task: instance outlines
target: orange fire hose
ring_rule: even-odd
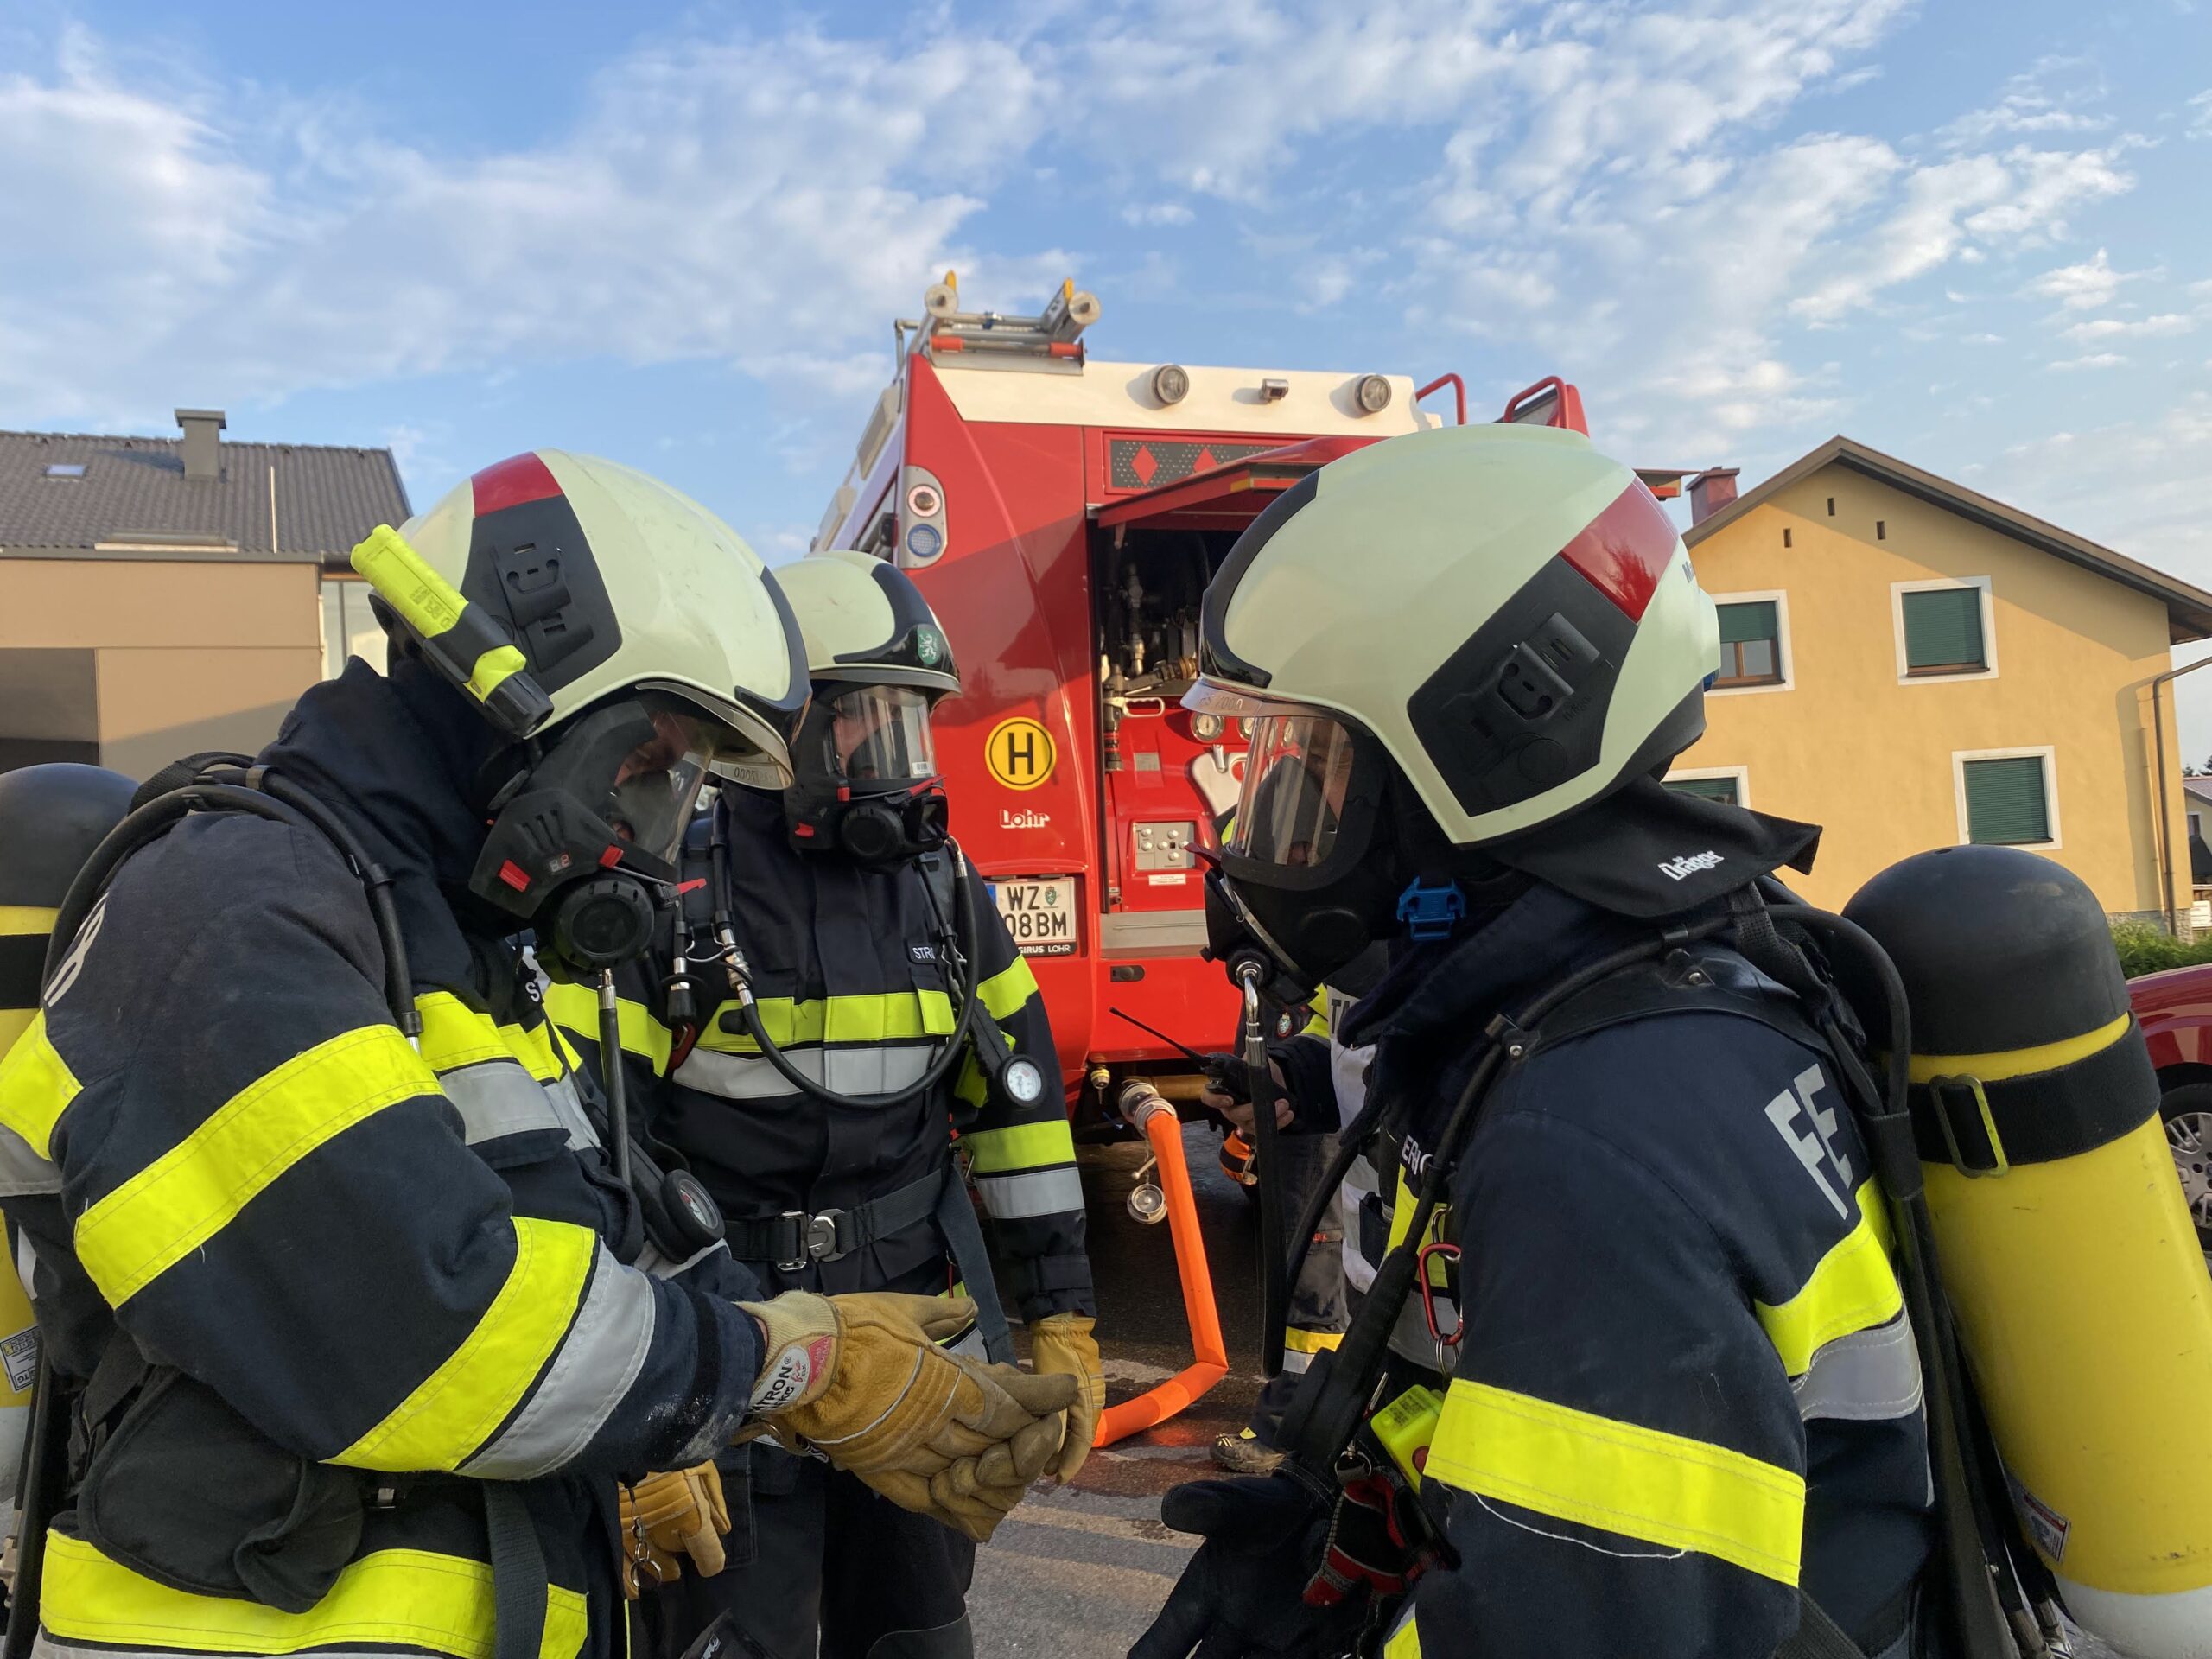
[[[1154,1427],[1182,1411],[1217,1383],[1227,1374],[1227,1358],[1177,1113],[1150,1084],[1131,1084],[1125,1089],[1121,1103],[1124,1114],[1138,1120],[1156,1160],[1159,1184],[1165,1195],[1175,1259],[1192,1343],[1193,1363],[1177,1375],[1129,1400],[1108,1408],[1100,1417],[1094,1445],[1103,1446]]]

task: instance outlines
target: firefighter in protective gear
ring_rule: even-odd
[[[1284,1165],[1281,1201],[1287,1215],[1301,1215],[1338,1150],[1338,1132],[1356,1116],[1363,1091],[1364,1052],[1348,1061],[1339,1034],[1357,1000],[1344,986],[1370,982],[1381,966],[1381,950],[1372,950],[1320,992],[1308,1025],[1294,1038],[1268,1045],[1272,1071],[1279,1089],[1277,1152]],[[1347,1232],[1346,1217],[1359,1216],[1358,1195],[1348,1177],[1340,1193],[1324,1206],[1292,1285],[1278,1372],[1265,1383],[1250,1419],[1242,1430],[1217,1437],[1212,1448],[1215,1463],[1232,1473],[1267,1473],[1282,1459],[1277,1433],[1283,1411],[1316,1355],[1338,1348],[1348,1323],[1347,1290],[1366,1287],[1351,1277],[1351,1262],[1364,1241]],[[1251,1109],[1210,1084],[1198,1097],[1249,1134]]]
[[[1008,1049],[1059,1076],[1040,992],[994,909],[977,894],[969,939],[930,736],[930,708],[959,687],[950,645],[913,581],[888,563],[855,552],[830,552],[779,569],[804,639],[815,701],[794,745],[795,779],[782,794],[727,788],[692,833],[681,938],[626,982],[622,1030],[634,1099],[651,1100],[654,1136],[701,1179],[725,1213],[731,1250],[776,1288],[939,1293],[959,1281],[983,1308],[982,1322],[952,1320],[943,1333],[963,1352],[1010,1353],[968,1191],[952,1161],[951,1126],[996,1237],[1037,1370],[1075,1378],[1080,1394],[1052,1471],[1065,1481],[1080,1466],[1104,1401],[1079,1181],[1059,1089],[1022,1102],[994,1087],[980,1046],[1001,1040],[971,1026],[958,1051],[947,1049],[967,987]],[[734,1526],[721,1573],[688,1573],[646,1605],[654,1650],[673,1659],[722,1614],[779,1659],[881,1652],[963,1656],[972,1649],[964,1606],[978,1530],[903,1513],[824,1465],[760,1442],[720,1460]],[[808,1087],[779,1071],[741,1020],[725,969],[703,965],[725,924],[755,994],[760,1030]],[[555,1014],[598,1062],[589,998],[562,986],[550,991]]]
[[[1930,1536],[1930,1471],[1917,1357],[1875,1187],[1830,1049],[1790,996],[1733,950],[1707,940],[1598,981],[1513,1046],[1458,1156],[1438,1162],[1442,1131],[1494,1024],[1575,969],[1717,907],[1783,865],[1808,862],[1817,830],[1664,791],[1654,776],[1702,730],[1702,684],[1718,661],[1716,615],[1670,523],[1633,474],[1568,431],[1503,426],[1444,429],[1380,442],[1309,475],[1254,521],[1206,594],[1199,679],[1188,704],[1252,721],[1238,822],[1208,898],[1214,952],[1298,987],[1325,982],[1376,940],[1393,958],[1340,1037],[1373,1050],[1368,1103],[1402,1132],[1369,1156],[1397,1192],[1402,1230],[1433,1163],[1451,1175],[1406,1313],[1435,1333],[1441,1370],[1393,1370],[1384,1395],[1425,1380],[1443,1399],[1424,1463],[1325,1493],[1291,1472],[1171,1492],[1163,1518],[1206,1540],[1134,1659],[1182,1659],[1190,1652],[1339,1652],[1367,1637],[1395,1659],[1422,1652],[1769,1656],[1833,1621],[1864,1654],[1902,1654]],[[1330,1365],[1316,1365],[1290,1413],[1326,1393]]]
[[[835,1301],[770,1300],[719,1249],[677,1262],[601,1146],[607,1116],[540,1007],[515,931],[535,927],[556,963],[603,954],[671,862],[706,766],[779,770],[805,690],[787,611],[751,552],[705,510],[650,479],[601,461],[541,450],[481,471],[400,531],[381,529],[356,551],[392,644],[388,677],[359,663],[304,695],[234,793],[262,806],[219,810],[206,791],[162,798],[178,812],[114,870],[46,982],[41,1010],[0,1065],[0,1146],[13,1214],[35,1247],[39,1319],[55,1372],[73,1382],[67,1502],[44,1536],[40,1650],[261,1655],[390,1647],[463,1659],[622,1651],[613,1523],[617,1479],[702,1462],[738,1433],[836,1398],[842,1408],[807,1432],[853,1434],[901,1414],[949,1416],[954,1389],[915,1392],[940,1351],[914,1321],[879,1333],[905,1369],[841,1343]],[[1002,1440],[1043,1416],[1007,1401]],[[1009,1479],[976,1452],[969,1484]]]

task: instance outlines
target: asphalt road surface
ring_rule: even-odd
[[[970,1607],[979,1656],[1050,1656],[1050,1659],[1120,1659],[1157,1610],[1185,1560],[1192,1542],[1159,1522],[1159,1497],[1172,1484],[1215,1473],[1208,1452],[1214,1435],[1242,1427],[1259,1390],[1257,1229],[1254,1205],[1217,1171],[1218,1137],[1204,1126],[1188,1125],[1184,1136],[1232,1371],[1193,1407],[1155,1429],[1094,1453],[1074,1484],[1028,1498],[979,1554]],[[1082,1163],[1110,1401],[1125,1399],[1185,1368],[1192,1355],[1168,1225],[1135,1223],[1125,1206],[1147,1152],[1134,1142],[1082,1149]]]

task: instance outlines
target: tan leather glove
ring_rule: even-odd
[[[1046,1316],[1033,1327],[1031,1337],[1032,1367],[1038,1374],[1073,1376],[1078,1384],[1077,1400],[1068,1410],[1068,1432],[1052,1471],[1061,1484],[1071,1480],[1082,1467],[1096,1440],[1098,1420],[1107,1401],[1100,1350],[1094,1336],[1095,1319],[1070,1312]]]
[[[644,1579],[665,1585],[681,1575],[681,1557],[688,1555],[700,1576],[715,1576],[724,1570],[727,1558],[722,1539],[731,1525],[718,1471],[710,1461],[690,1469],[652,1474],[638,1484],[620,1488],[619,1503],[623,1539],[630,1557],[625,1576],[626,1592],[634,1600]]]
[[[1033,1376],[1007,1366],[982,1366],[950,1356],[936,1344],[974,1320],[975,1306],[965,1299],[869,1293],[830,1297],[789,1292],[768,1303],[740,1305],[760,1324],[766,1340],[752,1410],[786,1446],[811,1446],[890,1500],[982,1541],[1060,1452],[1076,1389],[1069,1377]]]

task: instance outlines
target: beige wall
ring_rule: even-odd
[[[273,737],[282,715],[301,692],[321,677],[323,650],[317,570],[312,563],[0,557],[0,649],[92,652],[95,709],[101,762],[137,778],[183,754],[216,747],[251,753]],[[10,736],[8,709],[0,707],[0,737]]]
[[[1813,901],[1840,907],[1868,876],[1910,853],[1961,842],[1955,753],[2050,746],[2055,767],[2058,844],[2040,849],[2083,877],[2109,912],[2161,909],[2148,681],[2170,665],[2167,617],[2163,603],[1840,467],[1830,467],[1750,512],[1691,550],[1702,584],[1718,597],[1778,589],[1785,595],[1789,690],[1716,690],[1707,697],[1708,734],[1677,761],[1676,772],[1744,767],[1746,805],[1827,826],[1815,874],[1797,884]],[[1900,681],[1892,582],[1984,577],[1991,582],[1995,676]],[[2177,790],[2169,790],[2175,849],[2184,848]],[[2167,763],[2178,772],[2170,696],[2165,705]]]

